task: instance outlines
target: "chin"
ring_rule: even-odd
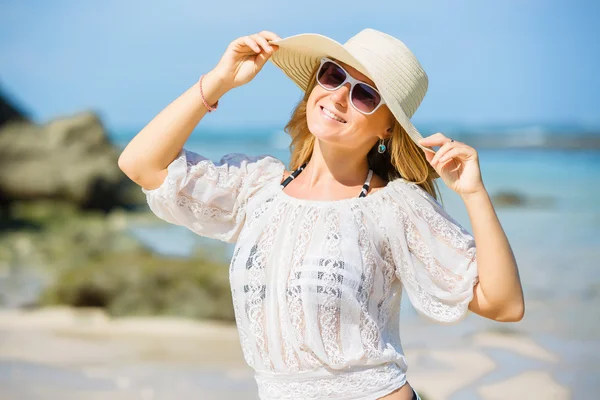
[[[343,132],[339,130],[332,129],[319,123],[312,123],[308,122],[308,128],[315,138],[327,142],[339,142],[340,138],[343,134]]]

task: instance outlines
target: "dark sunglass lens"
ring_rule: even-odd
[[[357,84],[354,88],[352,94],[352,100],[354,105],[360,110],[364,112],[369,113],[373,111],[381,101],[381,97],[379,93],[372,88],[366,85],[362,84]]]
[[[320,70],[317,78],[320,84],[324,86],[329,89],[333,89],[339,87],[344,80],[346,79],[346,75],[343,69],[331,62],[325,62]]]

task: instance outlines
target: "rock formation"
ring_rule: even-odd
[[[59,118],[42,125],[31,122],[23,112],[19,110],[0,92],[0,174],[0,203],[5,205],[18,201],[42,199],[51,199],[64,200],[77,204],[82,209],[98,209],[107,211],[120,206],[128,207],[144,202],[139,187],[126,177],[118,167],[117,163],[119,151],[110,141],[99,118],[92,112],[82,112],[71,117]]]

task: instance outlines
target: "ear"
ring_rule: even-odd
[[[390,114],[389,125],[385,133],[385,138],[388,138],[392,136],[393,132],[394,129],[397,123],[398,123],[393,115]]]
[[[380,140],[381,139],[387,139],[391,138],[392,134],[393,134],[393,130],[394,126],[393,125],[389,127],[388,127],[385,132],[381,135],[378,136]]]

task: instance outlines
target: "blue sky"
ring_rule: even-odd
[[[116,0],[93,1],[59,0],[0,1],[0,85],[39,122],[89,109],[96,111],[110,130],[141,128],[158,112],[195,82],[201,74],[215,66],[229,42],[238,37],[265,29],[273,31],[282,37],[308,32],[325,34],[342,43],[365,27],[378,29],[399,38],[414,52],[429,75],[429,91],[413,118],[414,123],[515,124],[545,124],[566,123],[600,127],[600,28],[597,19],[600,14],[600,1],[507,0],[500,2],[469,0],[439,1],[302,1],[227,1],[175,0],[164,1]],[[273,65],[269,63],[252,82],[227,94],[221,101],[219,109],[201,122],[207,126],[283,124],[300,97],[300,90]]]

